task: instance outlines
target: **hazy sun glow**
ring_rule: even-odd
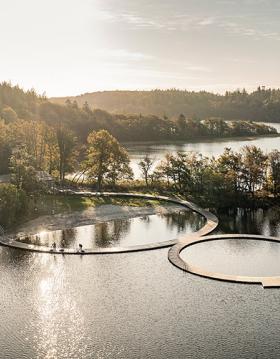
[[[198,90],[203,89],[217,91],[244,87],[251,89],[259,85],[279,87],[277,76],[280,53],[280,24],[279,20],[280,4],[278,0],[212,0],[191,0],[155,1],[103,0],[50,0],[46,2],[35,0],[8,0],[0,14],[1,59],[0,81],[8,80],[25,88],[33,87],[50,96],[72,95],[99,90],[120,89],[183,88]]]

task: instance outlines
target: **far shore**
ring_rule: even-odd
[[[136,145],[146,145],[163,144],[161,145],[176,144],[197,143],[201,142],[206,143],[217,142],[227,142],[231,140],[238,141],[251,141],[255,140],[259,138],[265,138],[270,137],[274,138],[276,137],[280,137],[280,133],[275,134],[260,135],[252,136],[245,136],[231,137],[233,136],[227,137],[214,137],[210,138],[208,137],[190,138],[183,140],[166,140],[134,141],[120,141],[123,146],[129,145],[127,146]]]

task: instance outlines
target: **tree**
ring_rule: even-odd
[[[91,113],[91,110],[87,101],[86,100],[82,107],[83,110],[88,113]]]
[[[231,148],[225,148],[223,153],[219,156],[216,162],[217,172],[223,176],[225,185],[227,188],[227,190],[234,192],[236,196],[240,188],[240,181],[241,159],[241,155],[232,151]]]
[[[46,152],[45,157],[46,155],[46,163],[47,165],[45,169],[48,173],[56,177],[58,177],[60,158],[59,149],[57,141],[56,134],[55,130],[53,128],[49,127],[44,133],[44,139],[47,145]]]
[[[11,184],[0,184],[0,224],[5,227],[5,226],[9,226],[14,223],[27,207],[26,202],[26,195],[22,190],[18,190],[15,185]]]
[[[17,114],[11,107],[7,106],[5,107],[4,107],[2,111],[1,116],[7,124],[13,122],[15,122],[18,118]]]
[[[184,193],[190,188],[191,182],[191,173],[189,167],[188,159],[186,154],[179,152],[178,151],[175,155],[169,154],[166,155],[164,160],[160,164],[157,168],[156,171],[161,174],[161,177],[167,177],[168,186],[171,183],[175,190],[179,191],[180,193]]]
[[[270,177],[272,185],[272,190],[275,196],[280,194],[280,151],[276,150],[275,150],[270,153],[268,158],[269,158],[270,173]]]
[[[75,155],[76,139],[72,131],[67,128],[61,124],[60,123],[56,129],[56,134],[59,153],[59,175],[60,181],[64,181],[66,172],[71,170],[72,168],[73,163],[75,159]]]
[[[208,135],[213,136],[223,136],[227,134],[229,130],[227,123],[220,118],[209,118],[204,121],[203,120],[203,124],[206,128]]]
[[[186,130],[186,119],[184,115],[182,114],[181,113],[176,121],[176,124],[178,128],[178,131],[184,133]]]
[[[138,163],[138,165],[145,180],[146,186],[148,186],[148,180],[150,176],[151,172],[154,162],[154,161],[147,153],[144,158]]]
[[[24,146],[28,154],[32,160],[32,166],[37,170],[43,170],[48,167],[46,155],[47,145],[45,134],[52,130],[43,122],[39,121],[34,121],[18,120],[9,126],[10,140],[14,148],[15,147]]]
[[[37,180],[36,171],[32,164],[34,161],[28,153],[24,145],[14,149],[10,161],[11,180],[18,190],[23,190],[27,192],[33,192],[39,189],[39,183]]]
[[[267,156],[265,156],[261,149],[255,146],[244,146],[241,151],[241,173],[240,177],[245,190],[249,192],[254,196],[257,189],[261,188],[264,183],[266,179],[267,162]]]
[[[95,130],[88,135],[88,146],[87,157],[84,165],[87,170],[88,176],[97,180],[97,185],[98,191],[102,191],[102,185],[106,179],[115,184],[117,180],[128,178],[132,178],[132,172],[129,166],[129,158],[127,152],[109,132],[105,130],[101,130],[97,132]]]
[[[8,173],[9,169],[9,160],[11,153],[11,147],[8,136],[8,132],[7,125],[5,125],[4,121],[0,119],[0,174],[4,173],[2,174]]]

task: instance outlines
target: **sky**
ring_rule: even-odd
[[[230,90],[246,88],[250,91],[261,85],[280,88],[279,64],[280,60],[280,0],[274,0],[26,0],[1,0],[0,23],[0,81],[9,81],[13,84],[18,84],[25,89],[35,88],[41,94],[45,92],[47,96],[67,96],[96,91],[111,90],[147,90],[155,88],[175,88],[199,91],[204,90],[222,93],[226,90]]]

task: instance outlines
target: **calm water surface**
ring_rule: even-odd
[[[198,142],[194,142],[184,143],[180,142],[171,144],[149,143],[127,144],[125,146],[129,154],[131,161],[131,166],[134,172],[135,177],[138,178],[142,175],[138,167],[138,162],[148,153],[154,160],[154,166],[156,166],[164,157],[167,153],[175,153],[179,151],[184,152],[195,151],[193,152],[201,153],[206,156],[217,156],[223,153],[225,147],[229,147],[238,152],[244,145],[255,145],[261,148],[263,151],[268,152],[276,149],[280,149],[280,137],[253,137],[249,138],[212,140],[205,140]],[[280,124],[271,123],[270,125],[276,128],[280,134]]]
[[[35,253],[0,247],[0,359],[71,358],[130,358],[207,359],[280,358],[279,332],[280,322],[280,291],[276,289],[264,289],[260,286],[225,283],[197,277],[181,271],[169,263],[167,257],[168,249],[112,255],[78,256],[66,256]],[[233,257],[233,266],[237,258],[237,252],[244,258],[257,258],[257,263],[263,262],[263,254],[268,265],[279,253],[279,248],[256,243],[225,243],[219,246],[213,242],[215,247],[202,248],[192,259],[198,260],[202,254],[207,260],[220,251],[219,259],[229,255]],[[279,221],[265,211],[251,216],[247,229],[259,233],[266,231],[273,233],[279,232]],[[244,231],[243,215],[239,213],[233,222],[231,214],[223,214],[220,230],[228,227],[228,220],[233,231]]]
[[[263,276],[280,275],[280,244],[255,240],[235,239],[230,240],[219,240],[211,242],[200,243],[183,250],[182,254],[182,258],[190,264],[194,264],[207,270],[228,274],[236,275],[255,276]]]
[[[67,248],[77,248],[80,242],[85,249],[96,247],[115,247],[119,246],[123,247],[144,244],[152,243],[160,241],[167,241],[198,230],[205,224],[205,219],[200,215],[189,210],[184,210],[166,214],[158,214],[127,219],[119,219],[91,225],[81,226],[74,228],[41,233],[25,238],[23,242],[40,245],[49,246],[54,242],[59,246],[63,245]]]
[[[230,240],[222,240],[200,243],[183,250],[182,256],[188,263],[197,265],[211,271],[213,271],[236,275],[261,276],[280,275],[280,244],[269,242],[253,240],[236,239]],[[244,233],[259,234],[269,236],[280,237],[280,208],[272,208],[267,210],[260,209],[256,210],[249,210],[239,209],[235,211],[229,211],[226,213],[218,213],[221,222],[216,233]]]

